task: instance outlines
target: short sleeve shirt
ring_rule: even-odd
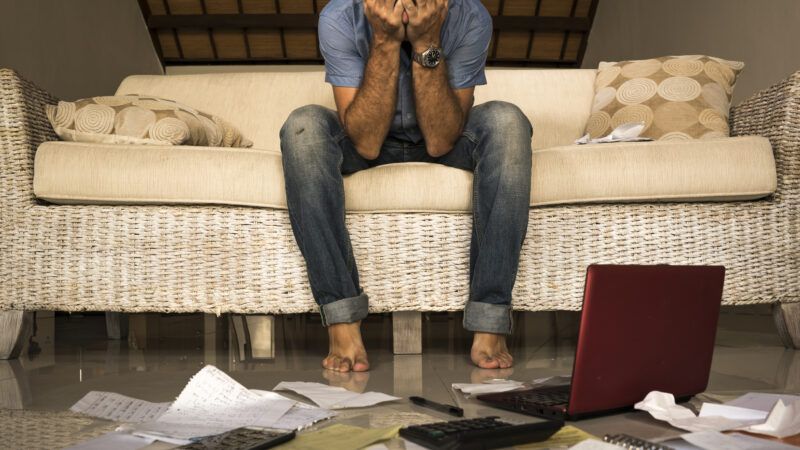
[[[360,87],[369,54],[372,31],[371,26],[364,13],[363,0],[331,0],[320,13],[318,29],[320,50],[325,62],[325,81],[335,86]],[[450,87],[458,89],[487,84],[484,69],[493,27],[491,16],[479,0],[448,0],[448,11],[441,33],[441,41]],[[388,135],[397,139],[418,143],[424,140],[417,124],[412,83],[412,59],[406,51],[400,50],[400,69],[399,73],[397,103],[394,117]]]

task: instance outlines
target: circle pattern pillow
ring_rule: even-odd
[[[618,62],[600,62],[595,83],[595,95],[591,114],[585,131],[593,138],[605,136],[621,124],[631,122],[644,122],[645,126],[641,136],[659,140],[709,139],[729,136],[728,120],[731,95],[737,78],[744,66],[743,62],[738,62],[700,55],[686,55]]]
[[[244,137],[240,131],[219,117],[199,111],[174,101],[150,96],[136,95],[125,95],[121,96],[98,96],[70,102],[61,101],[56,105],[46,105],[46,114],[53,128],[62,140],[85,142],[138,144],[211,146],[218,147],[252,147],[252,142]]]

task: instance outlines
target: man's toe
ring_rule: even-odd
[[[353,370],[356,372],[364,372],[369,370],[369,364],[367,360],[365,359],[356,359],[356,360],[353,366]]]
[[[350,372],[352,368],[352,363],[350,359],[348,358],[342,358],[339,362],[338,367],[338,371],[343,372]]]
[[[489,356],[482,356],[479,360],[479,367],[483,368],[492,369],[498,368],[500,365],[498,360]]]

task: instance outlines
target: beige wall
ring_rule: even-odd
[[[705,54],[745,62],[746,66],[734,90],[734,104],[755,92],[767,87],[800,69],[800,0],[600,0],[583,65],[588,68],[596,68],[599,61],[612,61],[653,57],[675,54]]]
[[[135,0],[0,0],[0,66],[16,69],[24,76],[62,99],[71,100],[88,96],[113,94],[121,79],[130,74],[141,73],[162,74],[161,67]]]

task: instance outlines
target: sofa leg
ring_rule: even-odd
[[[800,303],[775,303],[773,306],[773,315],[779,335],[785,347],[791,349],[800,349]]]
[[[19,310],[9,310],[0,312],[0,360],[13,359],[18,357],[23,347],[31,335],[33,327],[33,313]]]
[[[393,346],[394,354],[422,354],[422,329],[421,331],[422,316],[421,312],[415,311],[397,311],[392,313],[393,325]]]
[[[106,312],[105,314],[107,333],[108,338],[112,340],[117,340],[126,339],[128,334],[128,318],[127,314],[116,312]]]

